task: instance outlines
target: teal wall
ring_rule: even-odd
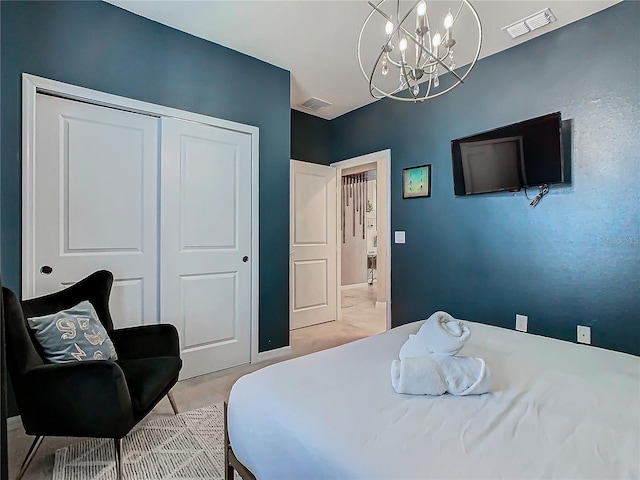
[[[640,355],[640,54],[640,2],[624,2],[597,14],[480,61],[464,84],[443,97],[415,105],[385,99],[332,120],[333,162],[389,148],[392,153],[392,230],[406,230],[406,245],[392,244],[392,320],[394,326],[424,318],[440,308],[460,318],[514,328],[516,312],[529,316],[529,332],[574,341],[578,324],[590,326],[593,345]],[[570,125],[571,186],[553,188],[534,210],[522,194],[501,193],[454,198],[450,146],[450,140],[559,110]],[[427,163],[432,163],[432,198],[402,200],[401,195],[401,169]]]
[[[331,121],[295,110],[291,110],[291,158],[297,160],[326,165],[332,164],[331,153],[332,144],[331,135]]]
[[[260,128],[260,323],[259,346],[262,351],[289,345],[288,302],[288,219],[289,199],[288,185],[290,152],[290,73],[253,58],[140,17],[104,2],[92,1],[72,2],[1,1],[1,125],[0,240],[2,276],[6,286],[18,292],[21,282],[21,76],[23,72],[114,94],[256,126]]]

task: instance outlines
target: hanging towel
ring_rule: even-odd
[[[407,357],[401,360],[393,360],[391,368],[391,375],[392,385],[396,393],[420,395],[441,395],[448,392],[454,395],[466,395],[487,393],[491,385],[491,377],[490,370],[483,359],[471,357],[460,357],[433,355],[417,357]]]
[[[446,312],[438,311],[428,318],[415,335],[411,335],[402,347],[399,354],[400,359],[413,356],[422,356],[430,354],[449,355],[455,355],[462,349],[470,334],[468,327],[461,321],[456,319]]]

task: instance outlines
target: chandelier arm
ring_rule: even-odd
[[[425,25],[427,29],[426,34],[428,40],[428,44],[431,45],[431,27],[430,22],[429,15],[425,13]],[[422,59],[422,52],[423,54],[422,50],[420,56]],[[426,63],[427,59],[425,59]]]
[[[394,95],[401,91],[405,89],[406,85],[403,84],[394,90],[387,94],[388,93],[381,92],[383,93],[374,94],[370,91],[371,95],[375,98],[377,99],[390,98],[395,99]]]
[[[429,95],[431,91],[432,86],[432,82],[433,80],[431,74],[429,75],[429,79],[427,83],[427,88],[425,94],[423,95],[423,99],[425,99],[430,96]]]
[[[439,64],[444,65],[443,63],[449,54],[450,48],[447,48],[447,50],[437,62],[436,61],[429,63],[429,60],[424,61],[426,62],[419,68],[428,68],[433,67]],[[434,72],[429,72],[432,73]]]
[[[410,32],[408,32],[402,25],[398,26],[404,31],[408,38],[409,38],[425,52],[434,60],[439,64],[443,66],[446,70],[457,78],[460,83],[464,83],[463,79],[453,70],[440,59],[433,54],[433,53],[419,43]],[[447,57],[445,55],[443,58]]]
[[[393,60],[391,57],[388,57],[388,61],[393,65],[398,68],[401,68],[402,64]]]
[[[462,8],[465,2],[463,1],[461,1],[458,10],[453,19],[452,25],[453,24],[455,24],[455,22],[460,14],[462,10]]]
[[[357,50],[357,55],[360,68],[363,75],[367,80],[369,77],[365,71],[362,62],[360,48],[362,41],[362,37],[365,28],[372,16],[375,10],[372,10],[367,17],[361,28],[358,39]],[[386,93],[370,83],[369,86],[372,97],[377,99],[381,99],[390,96],[386,94]],[[380,94],[374,94],[372,87]],[[381,5],[385,0],[380,0],[379,5]],[[375,71],[375,64],[374,69]]]
[[[385,51],[386,50],[382,49],[375,62],[370,74],[369,79],[369,89],[371,93],[374,88],[378,91],[379,91],[384,94],[378,87],[373,84],[373,77],[374,75],[379,62]]]
[[[403,67],[401,70],[406,82],[407,89],[415,101],[417,100],[417,96],[413,93],[413,89],[411,87],[408,76],[406,70],[406,65],[403,65]],[[417,81],[416,79],[416,83],[417,85]]]

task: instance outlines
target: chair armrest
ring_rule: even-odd
[[[180,357],[180,347],[177,329],[172,324],[154,324],[113,330],[109,334],[114,345],[119,358],[124,359],[134,359],[167,356]]]
[[[129,391],[122,369],[114,361],[84,361],[60,364],[46,364],[31,369],[20,378],[21,393],[25,396],[19,407],[25,429],[28,433],[49,436],[66,436],[122,438],[135,424]]]

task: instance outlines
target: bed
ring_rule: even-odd
[[[638,478],[640,474],[640,357],[470,322],[471,338],[459,355],[483,357],[492,370],[492,393],[475,396],[411,396],[394,393],[390,380],[390,366],[408,335],[417,331],[423,322],[415,322],[356,342],[275,364],[240,378],[233,387],[229,398],[227,426],[230,457],[244,475],[262,480],[350,479],[541,478]]]

